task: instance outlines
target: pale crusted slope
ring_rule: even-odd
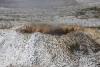
[[[34,67],[34,65],[38,67],[92,67],[99,66],[100,58],[99,44],[95,43],[92,39],[85,34],[81,32],[73,32],[66,35],[60,36],[55,36],[47,34],[35,33],[31,34],[26,37],[26,34],[16,33],[15,31],[7,30],[2,30],[4,31],[0,31],[0,41],[1,39],[0,44],[1,42],[0,51],[0,67],[7,67],[5,66],[11,67],[15,66],[16,67]]]

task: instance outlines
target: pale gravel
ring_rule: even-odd
[[[96,49],[95,47],[91,46],[91,45],[95,45],[94,42],[93,42],[90,40],[88,38],[85,34],[81,33],[68,33],[70,34],[59,37],[61,36],[54,36],[46,34],[38,33],[29,34],[26,36],[27,34],[23,34],[16,32],[13,30],[0,30],[0,61],[0,67],[13,67],[11,66],[20,67],[31,67],[35,65],[37,65],[39,67],[99,67],[100,57],[100,51],[99,51],[95,53],[92,50],[91,52],[91,48],[95,48]],[[84,42],[83,44],[87,46],[87,51],[90,53],[87,55],[88,54],[84,55],[83,53],[86,48],[83,48],[83,51],[78,51],[78,53],[75,49],[74,54],[69,52],[71,51],[68,49],[70,45],[74,45],[77,41],[82,47],[82,42]],[[90,49],[89,46],[91,47]]]
[[[73,52],[76,54],[71,54],[69,50],[68,52],[68,48],[70,44],[71,45],[75,44],[78,38],[83,41],[81,37],[86,35],[81,34],[83,35],[81,36],[74,36],[72,33],[64,36],[54,36],[40,33],[24,34],[19,33],[13,30],[19,27],[24,23],[31,22],[44,22],[59,23],[76,24],[78,24],[84,26],[95,26],[100,25],[100,19],[91,18],[89,19],[79,19],[73,16],[68,16],[60,17],[59,14],[61,12],[52,12],[51,14],[51,11],[38,9],[37,11],[37,9],[31,10],[33,9],[27,10],[14,9],[4,8],[0,8],[0,18],[2,18],[4,19],[0,21],[0,25],[2,25],[0,28],[8,27],[7,28],[11,27],[10,24],[12,24],[12,29],[6,29],[4,30],[0,29],[0,67],[36,67],[100,67],[100,51],[96,52],[96,53],[90,50],[92,49],[88,48],[89,54],[90,55],[84,55],[81,51],[77,51]],[[94,43],[86,37],[86,40],[84,36],[83,39],[85,39],[85,42],[83,43],[85,46],[94,45]],[[87,44],[87,41],[91,42],[89,43],[91,44]],[[6,25],[6,23],[8,23],[7,27]],[[85,49],[84,47],[83,51],[83,53]],[[85,1],[89,1],[91,0],[87,0]],[[68,14],[70,12],[69,10]],[[81,41],[78,42],[81,43]],[[70,37],[73,36],[72,38]],[[91,47],[94,48],[96,47]],[[61,7],[60,9],[62,9]],[[60,11],[59,9],[58,11]],[[68,46],[66,46],[67,44]],[[13,20],[14,19],[16,20]]]

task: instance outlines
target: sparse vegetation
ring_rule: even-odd
[[[31,23],[29,24],[30,23],[26,24],[23,26],[15,30],[22,33],[30,33],[39,32],[47,34],[60,35],[66,34],[70,32],[79,30],[80,28],[81,27],[77,25],[73,25],[61,24],[56,25],[45,23]]]
[[[13,27],[13,24],[10,22],[5,23],[7,22],[1,22],[0,25],[0,29],[9,29]]]
[[[100,26],[96,27],[96,28],[100,29]]]
[[[94,26],[90,27],[91,28],[100,29],[100,26],[98,26],[92,27]]]
[[[77,43],[76,43],[72,45],[70,45],[69,50],[71,53],[74,53],[74,51],[78,51],[80,47],[81,46]]]
[[[100,8],[95,6],[96,7],[91,7],[80,9],[76,12],[76,16],[84,16],[88,18],[100,18]]]

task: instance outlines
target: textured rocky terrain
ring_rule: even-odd
[[[76,16],[68,16],[64,17],[54,16],[53,20],[49,19],[50,21],[45,20],[41,21],[37,20],[33,21],[34,20],[30,20],[31,16],[32,15],[27,16],[27,13],[23,14],[25,12],[19,13],[22,11],[17,12],[13,10],[9,9],[2,8],[1,11],[2,12],[0,16],[1,16],[0,27],[1,28],[0,31],[0,67],[99,67],[100,65],[100,37],[99,30],[93,31],[85,29],[87,30],[84,32],[72,32],[60,36],[56,35],[45,34],[37,32],[38,33],[31,33],[29,34],[25,33],[23,34],[15,31],[15,29],[20,27],[24,25],[23,24],[31,22],[41,22],[58,23],[66,23],[71,24],[80,23],[80,25],[87,26],[94,26],[98,25],[99,27],[99,19],[96,19],[94,17],[94,20],[90,18],[91,19],[79,19],[74,17]],[[98,21],[96,23],[95,19],[96,20]],[[18,19],[19,17],[19,20],[15,20]],[[25,16],[25,17],[22,16],[26,15]],[[12,13],[15,12],[17,13]],[[37,17],[39,17],[38,15]],[[34,19],[33,17],[32,19]]]
[[[29,35],[25,34],[18,33],[12,30],[6,31],[8,30],[1,30],[0,35],[0,45],[1,43],[0,50],[0,67],[37,67],[35,66],[40,67],[99,67],[100,65],[100,45],[87,35],[85,33],[79,32],[75,32],[69,33],[66,35],[58,36],[54,35],[54,36],[47,34],[38,33],[28,34]]]
[[[0,67],[100,67],[100,23],[99,10],[100,8],[96,8],[92,7],[94,9],[92,10],[91,8],[87,8],[94,5],[96,6],[98,5],[99,7],[100,1],[98,0],[85,0],[87,1],[81,0],[57,0],[53,1],[55,0],[47,0],[49,1],[44,0],[46,2],[40,2],[37,0],[36,1],[34,0],[34,4],[30,1],[24,0],[25,1],[15,0],[0,0]],[[24,24],[31,23],[53,23],[54,25],[58,24],[62,24],[65,23],[69,25],[76,24],[82,26],[83,29],[84,27],[84,30],[71,31],[65,34],[59,35],[44,34],[39,32],[23,33],[16,31],[17,28],[18,30],[21,26],[22,28]],[[32,9],[24,9],[25,7],[30,8]],[[26,5],[26,3],[28,4],[30,5]],[[85,12],[83,11],[84,9],[85,11]],[[38,5],[39,3],[39,7]]]

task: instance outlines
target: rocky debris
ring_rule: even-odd
[[[41,67],[97,67],[95,66],[99,67],[100,59],[100,45],[90,38],[89,36],[82,32],[72,32],[65,35],[60,36],[47,34],[37,33],[27,34],[23,34],[16,32],[12,30],[0,30],[0,67],[36,67],[34,66]]]

